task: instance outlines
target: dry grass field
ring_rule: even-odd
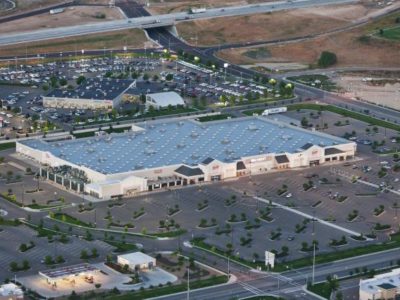
[[[395,25],[395,19],[400,16],[400,13],[394,13],[379,21],[375,21],[363,26],[347,31],[320,37],[315,39],[292,43],[265,47],[261,47],[262,51],[267,52],[268,56],[260,59],[248,58],[249,51],[261,51],[260,49],[232,49],[223,51],[219,54],[224,58],[237,63],[245,64],[261,62],[293,62],[305,64],[314,64],[317,60],[321,52],[327,50],[336,53],[338,60],[337,66],[360,66],[383,67],[391,67],[400,66],[400,43],[397,41],[386,40],[375,37],[371,35],[379,28],[383,28]]]
[[[190,43],[194,43],[194,40],[197,34],[198,45],[214,45],[224,43],[250,42],[280,39],[322,32],[347,25],[351,21],[344,17],[328,16],[320,14],[321,10],[312,9],[310,11],[306,9],[272,13],[272,14],[267,13],[248,16],[231,17],[201,20],[179,23],[177,27],[179,34]]]
[[[326,6],[284,11],[247,16],[230,17],[191,21],[179,23],[177,27],[179,34],[190,43],[201,45],[213,45],[224,43],[250,42],[282,39],[324,32],[343,27],[352,23],[358,20],[367,20],[376,14],[392,8],[397,4],[400,8],[400,3],[396,3],[390,6],[386,5],[378,5],[376,1],[372,0],[363,0],[358,3],[353,4]]]
[[[18,55],[23,56],[26,54],[40,54],[64,51],[62,52],[71,51],[76,51],[80,53],[82,49],[88,50],[95,49],[117,49],[121,50],[124,46],[128,46],[130,48],[143,48],[145,44],[148,49],[152,44],[147,39],[143,31],[139,29],[131,29],[115,32],[105,33],[92,35],[72,37],[38,42],[26,44],[13,45],[2,47],[0,49],[0,56]]]
[[[16,8],[12,10],[8,11],[0,11],[0,17],[2,16],[21,13],[26,11],[33,10],[50,6],[52,6],[66,2],[68,2],[68,0],[13,0],[16,4]],[[109,0],[78,0],[79,4],[90,4],[107,5],[109,2]]]
[[[29,31],[31,30],[49,28],[53,28],[61,26],[66,26],[83,24],[99,22],[103,22],[109,20],[113,20],[122,19],[123,17],[120,11],[116,8],[101,7],[81,6],[73,7],[66,8],[64,12],[59,14],[51,15],[47,13],[25,18],[23,22],[17,20],[4,23],[0,26],[0,34],[15,32]],[[106,18],[98,18],[102,13]]]
[[[153,14],[164,14],[174,12],[187,11],[189,7],[200,7],[213,8],[225,6],[244,5],[257,3],[262,2],[271,2],[275,0],[213,0],[162,0],[164,1],[156,0],[150,0],[149,11]]]

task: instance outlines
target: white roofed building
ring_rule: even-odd
[[[174,107],[179,106],[185,105],[185,103],[181,96],[175,92],[164,92],[160,93],[146,94],[146,108],[148,108],[151,106],[156,109],[160,109],[169,107],[170,106]]]
[[[155,267],[156,265],[156,259],[148,255],[141,252],[132,252],[134,253],[130,253],[117,256],[117,263],[122,266],[128,265],[130,270],[138,270],[151,269]]]
[[[368,279],[364,279],[360,280],[359,289],[359,300],[375,300],[379,299],[383,300],[396,299],[400,294],[400,268],[391,270],[391,272],[377,275],[372,278]]]
[[[43,165],[39,175],[68,189],[79,192],[85,192],[95,198],[106,200],[121,196],[132,196],[142,192],[189,185],[269,172],[271,170],[314,166],[331,162],[343,161],[354,158],[357,146],[354,142],[320,132],[307,130],[261,117],[249,117],[203,123],[190,119],[181,119],[161,120],[137,124],[134,131],[56,142],[34,139],[16,142],[16,150],[19,155],[33,159]]]
[[[24,294],[21,288],[15,284],[13,283],[7,283],[9,284],[4,284],[0,286],[0,300],[9,300],[24,299]]]

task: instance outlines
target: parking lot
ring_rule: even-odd
[[[0,226],[1,229],[0,236],[2,240],[0,247],[0,266],[1,270],[10,270],[10,262],[17,262],[20,266],[23,260],[27,260],[30,265],[30,269],[22,274],[36,274],[41,270],[45,270],[51,267],[44,264],[45,257],[49,255],[54,259],[58,256],[62,256],[66,262],[58,265],[70,265],[82,263],[81,255],[81,251],[86,250],[89,254],[94,247],[98,253],[98,257],[90,261],[103,261],[108,253],[112,252],[113,247],[101,241],[87,241],[73,237],[69,237],[67,242],[60,242],[55,239],[51,243],[47,237],[38,237],[36,231],[26,226]],[[29,244],[30,240],[34,242],[35,246],[25,252],[19,251],[20,245],[24,243]],[[5,271],[0,273],[0,280],[2,281],[11,276],[14,272]]]
[[[63,196],[65,206],[62,212],[87,224],[96,224],[97,228],[136,233],[157,234],[183,229],[187,232],[180,238],[180,242],[201,236],[208,243],[225,251],[230,249],[234,253],[249,260],[261,258],[265,250],[276,250],[282,260],[289,260],[310,255],[312,241],[317,239],[319,253],[384,241],[388,240],[388,234],[397,230],[397,209],[393,209],[398,197],[396,193],[384,191],[388,186],[394,190],[400,189],[400,183],[396,172],[392,170],[393,164],[391,156],[385,157],[378,153],[371,152],[371,146],[360,142],[358,156],[352,161],[331,165],[272,173],[248,177],[216,184],[148,194],[131,199],[125,199],[118,203],[106,202],[82,206],[77,205],[84,202],[84,198],[76,194],[72,194],[46,182],[42,182],[43,191],[30,195],[24,194],[26,205],[33,204],[32,198],[41,199],[37,202],[43,206],[62,205],[59,201],[52,202]],[[388,130],[366,131],[368,127],[365,123],[350,119],[348,124],[337,115],[325,112],[317,118],[310,116],[310,111],[288,112],[285,117],[301,121],[305,116],[314,122],[326,123],[327,127],[324,131],[342,136],[349,132],[349,124],[356,134],[352,133],[359,140],[379,141],[385,139],[389,145],[397,146],[393,138],[397,133]],[[12,169],[14,174],[18,173],[25,178],[26,190],[35,188],[37,182],[32,175],[26,175],[21,170],[29,166],[29,162],[18,162],[23,165],[20,169],[16,168],[17,158],[9,157],[14,163],[5,165],[6,170]],[[269,200],[305,213],[308,217],[268,204]],[[345,230],[348,229],[371,239],[364,241],[355,240]],[[313,217],[337,225],[340,229],[335,229],[320,222],[312,222]],[[5,193],[12,185],[4,183],[0,188]],[[388,166],[386,175],[380,178],[382,166]],[[266,202],[255,200],[253,196],[262,197]],[[313,186],[305,191],[304,183]],[[364,182],[376,184],[376,186],[368,185]],[[340,119],[345,125],[338,125]]]
[[[49,94],[52,90],[60,88],[66,90],[75,88],[80,77],[89,78],[108,78],[137,80],[137,87],[127,92],[138,97],[143,94],[167,91],[174,91],[182,95],[188,105],[196,109],[203,109],[207,107],[215,108],[246,103],[252,101],[256,101],[261,97],[265,97],[271,100],[280,99],[279,89],[274,89],[268,85],[266,80],[258,84],[239,79],[232,79],[216,68],[214,71],[181,61],[170,61],[155,57],[160,53],[152,53],[147,57],[102,56],[104,57],[75,59],[60,55],[60,59],[53,62],[46,62],[29,65],[16,61],[3,66],[0,70],[0,80],[2,87],[0,94],[1,105],[5,114],[5,125],[10,129],[2,130],[4,138],[15,137],[17,133],[22,134],[31,133],[43,128],[41,122],[46,120],[56,125],[60,128],[70,130],[73,125],[85,125],[136,118],[143,113],[144,105],[139,101],[123,101],[120,107],[116,109],[116,114],[112,115],[110,111],[102,110],[95,112],[90,110],[54,108],[43,107],[42,96]],[[14,122],[14,115],[21,115],[22,121]]]

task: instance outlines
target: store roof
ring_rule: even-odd
[[[80,85],[73,90],[63,89],[56,89],[49,93],[46,97],[67,98],[83,99],[106,100],[112,100],[116,98],[126,91],[130,87],[134,85],[134,81],[130,80],[111,79],[107,78],[102,79],[96,78],[90,78]]]
[[[118,258],[122,258],[128,260],[130,264],[136,265],[151,262],[155,260],[156,259],[144,253],[140,252],[134,252],[132,253],[125,254],[121,255],[118,255]]]
[[[191,168],[184,165],[175,170],[176,173],[183,175],[187,177],[197,176],[202,175],[204,174],[202,170],[199,168]]]
[[[285,155],[281,155],[275,156],[275,158],[278,164],[289,163],[289,159],[288,159],[287,155],[283,154]]]
[[[162,107],[166,107],[170,105],[173,106],[182,105],[186,104],[185,103],[181,96],[175,92],[161,92],[163,93],[159,93],[147,94],[147,97],[149,97],[153,100],[155,104]]]
[[[30,147],[50,153],[55,156],[78,166],[84,166],[104,174],[111,174],[176,165],[196,166],[204,161],[208,162],[210,158],[225,162],[233,162],[241,160],[245,157],[250,157],[270,153],[274,154],[298,152],[301,146],[310,143],[326,147],[350,142],[344,139],[317,132],[313,132],[262,118],[250,117],[202,123],[191,120],[172,120],[140,124],[144,130],[139,131],[58,142],[48,142],[37,139],[26,140],[19,142]]]

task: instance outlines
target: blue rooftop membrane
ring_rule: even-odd
[[[84,166],[104,174],[112,174],[179,164],[196,165],[209,157],[225,162],[231,162],[246,157],[269,153],[292,153],[300,151],[302,146],[309,143],[325,147],[349,142],[344,139],[320,133],[316,133],[273,121],[254,117],[200,123],[192,120],[172,121],[145,124],[141,124],[142,131],[117,134],[58,142],[47,142],[40,140],[28,140],[19,142],[37,150],[48,151],[56,156],[79,166]]]

